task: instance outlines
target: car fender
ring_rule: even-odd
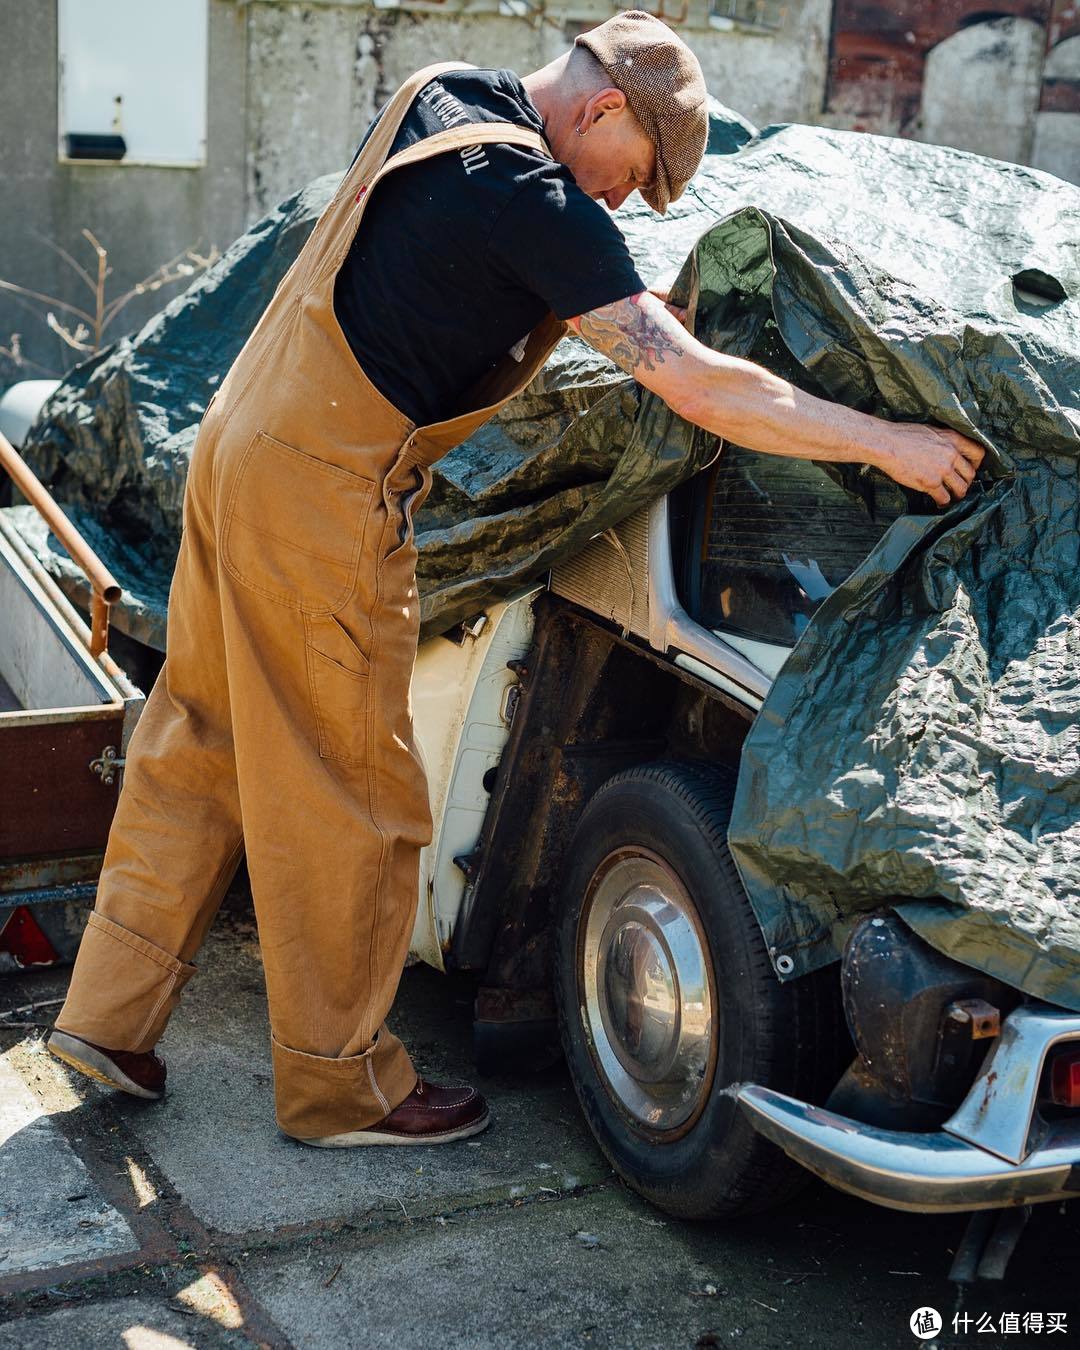
[[[529,649],[534,625],[532,603],[542,587],[534,586],[486,608],[482,625],[473,620],[452,632],[461,634],[460,642],[442,635],[425,640],[418,650],[412,685],[414,733],[427,776],[433,823],[432,841],[422,850],[417,909],[409,955],[441,970],[465,898],[467,880],[454,858],[470,855],[478,842],[491,795],[484,778],[498,763],[509,734],[511,711],[508,692],[519,682],[506,663],[521,659]]]

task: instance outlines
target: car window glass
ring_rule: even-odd
[[[730,445],[725,448],[710,478],[704,476],[696,619],[709,628],[726,630],[757,639],[793,645],[820,603],[863,561],[888,527],[895,511],[874,512],[865,497],[848,491],[822,468],[806,461],[761,454]]]

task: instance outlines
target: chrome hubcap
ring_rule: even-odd
[[[583,997],[582,1011],[595,1058],[612,1096],[637,1123],[657,1133],[677,1130],[698,1115],[708,1091],[713,1071],[714,1008],[707,950],[693,902],[677,877],[659,858],[637,851],[612,854],[597,870],[586,902],[579,972]]]

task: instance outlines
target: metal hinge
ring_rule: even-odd
[[[91,772],[100,775],[103,785],[110,786],[119,779],[122,784],[123,771],[127,760],[119,754],[115,747],[107,746],[99,757],[91,761],[89,768]]]

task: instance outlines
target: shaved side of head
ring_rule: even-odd
[[[580,98],[583,103],[594,94],[611,86],[611,80],[599,60],[583,46],[574,46],[568,53],[563,77],[567,96]]]

